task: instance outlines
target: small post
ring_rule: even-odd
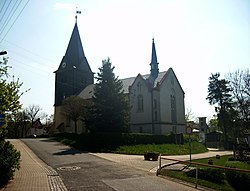
[[[189,147],[190,159],[190,163],[191,161],[191,152],[192,154],[191,147],[191,138],[189,133]]]
[[[198,167],[196,165],[196,182],[195,180],[196,184],[195,187],[197,190],[198,178]]]
[[[156,172],[156,176],[158,176],[159,172],[160,174],[161,166],[161,154],[159,154],[159,158],[158,159],[159,163],[158,168]]]

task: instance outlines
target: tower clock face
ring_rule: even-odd
[[[62,65],[63,68],[67,67],[66,66],[66,62],[63,62]]]

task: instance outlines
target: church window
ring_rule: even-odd
[[[157,101],[158,100],[154,99],[154,107],[156,110],[157,106]]]
[[[157,121],[157,111],[155,111],[154,116],[154,120]]]
[[[137,85],[138,92],[142,91],[141,90],[141,83],[139,81]]]
[[[177,132],[177,127],[175,126],[172,127],[172,131],[175,135]]]
[[[172,123],[177,123],[177,119],[176,104],[176,99],[175,95],[170,95],[171,105],[171,117]]]
[[[143,127],[140,126],[139,129],[139,133],[143,133]]]
[[[140,94],[137,98],[137,102],[138,106],[137,111],[139,112],[143,112],[143,96],[141,95]]]
[[[67,83],[67,78],[66,77],[62,77],[61,80],[62,83]]]
[[[171,78],[171,84],[174,85],[174,78],[172,74],[170,78]]]

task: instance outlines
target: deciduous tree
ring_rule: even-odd
[[[229,84],[232,91],[232,95],[235,109],[237,112],[237,117],[238,125],[242,124],[241,125],[244,130],[246,130],[250,128],[250,74],[249,69],[245,69],[247,70],[237,70],[234,72],[229,73],[227,76],[228,81],[230,82]]]
[[[86,103],[87,105],[86,101],[78,96],[70,96],[64,100],[63,105],[62,113],[71,120],[74,121],[75,133],[77,133],[77,121],[80,120],[84,120],[86,114]]]

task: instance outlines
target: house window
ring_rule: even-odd
[[[141,95],[140,94],[137,98],[137,102],[138,108],[137,107],[138,112],[143,112],[143,96]]]

